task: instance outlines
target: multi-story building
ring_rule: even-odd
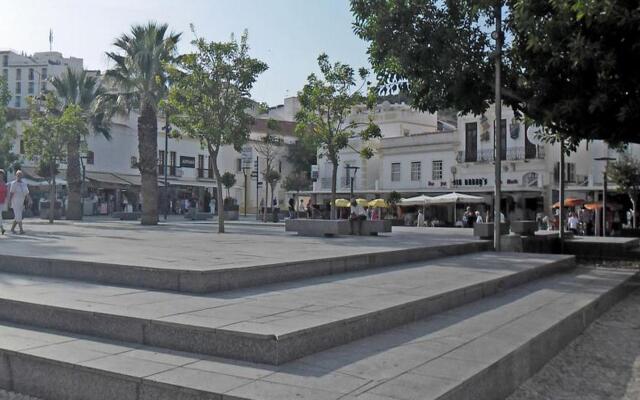
[[[359,143],[357,138],[351,139],[349,148],[341,152],[337,188],[341,197],[349,195],[352,166],[360,166],[358,172],[367,171],[354,179],[354,193],[360,196],[371,197],[397,191],[405,198],[419,194],[436,195],[456,191],[482,196],[487,206],[492,204],[495,184],[494,142],[495,116],[493,107],[482,115],[458,115],[455,121],[439,121],[436,114],[419,113],[405,105],[385,104],[376,109],[376,121],[387,121],[382,127],[383,138],[373,143],[376,150],[373,159],[361,160],[358,153]],[[558,200],[559,167],[560,151],[559,145],[542,142],[539,138],[536,127],[527,126],[522,118],[516,116],[510,108],[503,106],[501,126],[501,144],[503,207],[510,219],[533,219],[537,212],[550,213],[552,204]],[[566,195],[599,202],[602,193],[605,162],[594,160],[604,156],[618,158],[620,154],[601,141],[584,142],[566,158]],[[331,179],[331,165],[325,160],[318,160],[318,179],[311,193],[321,205],[329,198]],[[640,156],[640,145],[629,145],[625,151]],[[410,120],[412,129],[405,129]],[[400,108],[405,113],[397,113]]]
[[[8,87],[12,97],[8,106],[18,109],[25,109],[28,105],[26,99],[50,88],[48,82],[51,77],[56,77],[62,74],[68,67],[72,69],[79,70],[83,68],[83,59],[72,57],[64,58],[61,53],[52,51],[48,52],[38,52],[31,55],[21,54],[8,50],[0,50],[0,69],[2,73],[2,77],[7,81]]]

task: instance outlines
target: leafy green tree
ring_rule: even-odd
[[[349,139],[353,137],[359,137],[363,144],[360,151],[362,157],[369,158],[373,155],[373,150],[365,144],[369,139],[380,137],[380,130],[370,117],[368,124],[359,123],[350,118],[352,108],[356,105],[365,103],[371,108],[375,102],[375,96],[371,90],[366,97],[362,93],[367,83],[368,70],[362,68],[358,71],[358,75],[362,82],[357,84],[354,69],[348,65],[338,62],[331,64],[327,55],[322,53],[318,58],[318,64],[322,75],[321,79],[315,74],[308,75],[307,82],[298,95],[301,107],[300,111],[296,115],[296,132],[298,136],[305,138],[319,146],[319,154],[327,159],[332,165],[331,198],[331,204],[335,204],[337,173],[339,165],[339,152],[349,146]],[[336,219],[336,207],[331,207],[331,218]]]
[[[317,163],[317,145],[311,141],[312,137],[307,136],[303,136],[298,138],[295,142],[289,145],[288,148],[286,157],[287,161],[291,164],[294,170],[304,173],[308,176],[310,176],[311,166]]]
[[[50,171],[46,176],[49,183],[49,222],[53,224],[56,195],[56,173],[58,164],[66,158],[67,145],[79,134],[84,135],[88,133],[85,116],[81,107],[75,103],[62,108],[58,99],[50,92],[44,99],[30,101],[30,123],[25,127],[23,137],[26,155],[31,158],[39,160],[40,165],[48,166]]]
[[[510,30],[513,37],[513,47],[512,51],[514,63],[522,72],[518,94],[523,100],[522,109],[525,114],[539,123],[576,140],[583,139],[606,139],[609,143],[640,142],[638,128],[640,124],[640,75],[637,67],[640,62],[640,14],[637,1],[612,0],[593,1],[583,0],[519,0],[513,2]]]
[[[217,182],[222,182],[218,165],[218,155],[223,145],[230,145],[240,153],[243,144],[247,142],[253,119],[246,111],[254,104],[250,98],[250,91],[258,76],[267,69],[267,65],[261,61],[250,56],[246,30],[238,43],[233,36],[226,42],[208,42],[202,38],[198,38],[192,42],[196,51],[180,57],[175,67],[169,68],[172,84],[169,96],[169,105],[177,111],[171,117],[172,122],[190,136],[200,141],[201,145],[208,150]],[[223,203],[218,201],[218,233],[224,233],[224,216]],[[222,185],[217,185],[218,199],[222,199]]]
[[[77,105],[81,109],[89,131],[102,134],[106,139],[110,139],[109,124],[112,108],[104,98],[106,92],[96,77],[89,76],[85,70],[77,71],[69,68],[60,76],[52,79],[52,84],[63,108],[72,105]],[[66,219],[77,220],[82,219],[81,200],[81,190],[82,186],[80,156],[80,145],[84,138],[83,134],[85,130],[81,132],[69,132],[72,136],[67,144],[67,164],[66,177],[68,185],[68,202],[66,214]]]
[[[618,187],[619,190],[625,192],[628,196],[632,204],[633,217],[632,218],[632,227],[636,229],[636,214],[638,197],[640,194],[640,161],[632,156],[626,154],[617,161],[608,164],[607,175]]]
[[[272,176],[273,170],[273,164],[280,155],[283,149],[283,139],[276,134],[280,131],[278,121],[270,118],[267,122],[267,132],[265,136],[261,137],[260,141],[255,145],[256,151],[262,156],[264,168],[262,172],[262,176],[267,185],[265,186],[266,192],[265,197],[269,202],[265,210],[273,205],[274,191],[274,185],[270,185],[267,178]],[[263,216],[263,222],[267,221],[266,210]],[[271,186],[271,198],[269,195],[269,189]]]
[[[167,82],[166,65],[173,60],[180,34],[168,33],[166,24],[158,24],[150,22],[146,25],[133,25],[130,33],[123,34],[113,42],[120,52],[107,52],[107,56],[115,63],[114,67],[106,72],[106,77],[115,89],[113,95],[115,103],[124,111],[128,112],[134,109],[138,111],[138,149],[139,153],[138,166],[141,174],[143,202],[141,224],[146,225],[155,225],[158,221],[158,159],[157,142],[158,134],[157,117],[159,104],[167,92]]]
[[[351,8],[355,17],[354,30],[360,37],[370,42],[369,54],[383,94],[407,93],[416,109],[432,111],[451,108],[464,113],[482,114],[493,102],[495,45],[491,37],[493,14],[496,5],[503,4],[505,47],[502,53],[503,60],[502,75],[503,102],[545,128],[551,140],[565,139],[567,149],[572,149],[581,139],[602,139],[615,143],[640,140],[637,134],[640,121],[640,79],[635,66],[640,62],[639,32],[640,18],[637,2],[617,0],[604,1],[566,0],[443,1],[437,0],[412,1],[394,0],[351,0]]]
[[[15,128],[11,122],[7,110],[7,106],[11,98],[11,95],[8,89],[6,80],[0,76],[0,167],[7,169],[11,164],[17,160],[17,156],[12,152],[13,142],[16,136]]]
[[[298,170],[298,171],[293,172],[284,179],[282,183],[282,186],[285,190],[299,192],[303,190],[308,190],[311,186],[311,181],[309,178],[307,173]]]
[[[236,179],[235,174],[234,174],[230,172],[225,172],[221,177],[220,181],[227,191],[227,199],[231,198],[230,194],[230,190],[236,183]]]

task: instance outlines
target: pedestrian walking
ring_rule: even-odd
[[[15,234],[16,225],[19,226],[19,234],[24,234],[23,225],[23,215],[25,199],[30,205],[31,201],[28,186],[23,180],[23,174],[21,170],[17,170],[16,173],[16,179],[11,182],[9,193],[9,202],[14,212],[14,220],[12,224],[11,231]]]
[[[475,211],[475,224],[480,224],[484,223],[481,213],[479,211]]]
[[[0,168],[0,232],[3,236],[5,234],[5,230],[3,226],[3,217],[2,215],[6,207],[8,192],[6,181],[6,174],[4,170]]]

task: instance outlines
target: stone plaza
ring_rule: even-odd
[[[0,388],[44,399],[351,399],[374,400],[445,399],[494,399],[507,397],[585,329],[593,321],[628,292],[636,271],[583,268],[569,255],[488,252],[492,243],[476,239],[468,229],[394,227],[393,232],[377,236],[302,237],[284,231],[282,224],[261,224],[246,220],[227,224],[227,234],[214,233],[216,223],[173,220],[155,227],[142,227],[136,222],[97,220],[91,222],[46,224],[29,220],[27,235],[11,235],[0,238]]]

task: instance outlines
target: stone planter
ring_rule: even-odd
[[[474,232],[474,236],[478,237],[481,239],[493,239],[493,231],[494,227],[493,223],[476,223],[473,228]],[[509,234],[509,224],[505,223],[500,223],[500,231],[501,235]]]
[[[510,226],[512,232],[519,235],[526,236],[534,236],[537,229],[537,225],[536,221],[520,220],[515,221],[511,221]]]

